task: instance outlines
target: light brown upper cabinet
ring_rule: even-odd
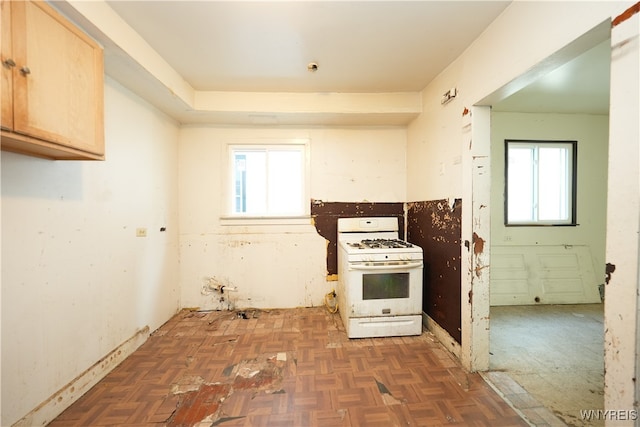
[[[0,55],[2,76],[1,97],[1,144],[3,150],[53,159],[84,160],[104,160],[104,72],[102,47],[44,2],[0,0],[1,26],[1,50]]]

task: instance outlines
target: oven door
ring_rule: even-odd
[[[411,261],[357,262],[348,263],[348,278],[345,282],[348,296],[348,317],[391,316],[422,314],[422,276],[423,264],[421,260],[413,260]]]

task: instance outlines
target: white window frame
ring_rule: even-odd
[[[554,141],[532,140],[505,140],[505,185],[504,220],[505,226],[577,226],[576,218],[577,194],[577,141]],[[550,219],[545,220],[539,218],[540,206],[539,208],[540,193],[546,191],[540,186],[541,174],[545,174],[538,162],[539,149],[545,147],[570,149],[566,160],[567,164],[567,175],[566,192],[563,196],[566,202],[567,209],[566,218]],[[509,219],[509,151],[510,147],[528,148],[534,151],[534,163],[531,170],[531,186],[529,190],[532,198],[531,203],[532,211],[530,220],[519,220]]]
[[[256,140],[227,143],[226,150],[227,159],[225,175],[222,182],[225,187],[223,192],[225,212],[221,219],[222,224],[236,225],[259,224],[308,224],[310,217],[310,144],[308,139],[282,139],[270,140]],[[285,150],[298,151],[302,153],[301,176],[301,203],[299,212],[293,213],[291,215],[271,214],[264,212],[256,214],[239,213],[235,212],[235,164],[235,152],[240,151],[255,151],[280,151]]]

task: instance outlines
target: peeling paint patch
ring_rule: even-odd
[[[621,14],[612,20],[612,28],[616,27],[617,26],[623,22],[627,20],[633,16],[638,13],[640,13],[640,2],[637,3],[630,7]]]
[[[325,202],[321,200],[311,200],[311,212],[312,222],[315,226],[317,233],[327,240],[327,280],[331,281],[333,277],[337,275],[337,222],[338,218],[349,217],[397,217],[399,221],[399,226],[401,233],[401,238],[405,238],[402,234],[404,229],[404,204],[392,202]]]
[[[438,200],[411,202],[407,204],[407,240],[422,247],[424,251],[423,288],[423,311],[433,319],[459,343],[461,339],[461,223],[462,203],[461,199],[449,200]]]
[[[486,241],[482,238],[475,232],[474,232],[472,237],[473,251],[476,266],[473,269],[476,277],[481,277],[483,268],[484,269],[488,267],[482,264],[481,260],[481,256],[484,252],[484,248]]]
[[[473,236],[473,240],[472,238],[473,243],[474,255],[477,256],[483,253],[484,252],[484,248],[485,240],[480,237],[474,231]]]
[[[614,273],[616,268],[615,264],[608,263],[607,262],[605,271],[606,275],[605,282],[607,285],[609,284],[613,271]]]
[[[488,267],[486,266],[480,265],[476,265],[475,269],[474,267],[474,272],[476,276],[477,277],[479,278],[482,274],[482,270]]]

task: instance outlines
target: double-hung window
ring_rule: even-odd
[[[576,201],[577,141],[539,141],[505,140],[505,225],[576,225]]]
[[[239,144],[229,145],[230,166],[229,189],[230,199],[230,217],[264,217],[268,218],[289,217],[297,217],[308,215],[308,143],[289,142],[281,144]]]

